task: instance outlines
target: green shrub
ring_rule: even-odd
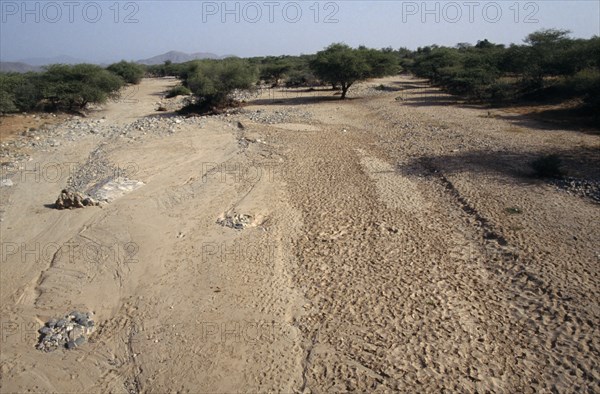
[[[516,91],[514,83],[502,82],[495,82],[490,85],[488,89],[488,95],[491,101],[496,103],[509,101],[516,97]]]
[[[292,66],[285,58],[268,57],[264,59],[263,58],[263,62],[260,66],[260,79],[275,86],[279,85],[281,79],[291,70]]]
[[[103,103],[108,99],[117,97],[120,89],[124,84],[124,80],[119,76],[99,66],[88,64],[66,65],[57,64],[49,66],[45,72],[20,74],[14,73],[0,73],[0,112],[5,113],[40,109],[59,110],[64,109],[69,110],[82,109],[89,103]]]
[[[42,97],[39,87],[40,74],[36,73],[16,74],[18,73],[9,73],[7,74],[0,74],[0,93],[1,97],[0,112],[5,113],[23,111],[29,111],[35,109]]]
[[[600,98],[600,69],[594,68],[589,68],[580,71],[571,77],[567,79],[567,83],[571,86],[575,93],[583,97],[586,102],[595,102],[597,103]]]
[[[11,94],[3,90],[0,90],[0,114],[10,113],[15,112],[19,111],[18,110],[17,106],[15,105],[14,98]]]
[[[166,95],[166,98],[171,98],[179,96],[186,96],[191,94],[192,92],[187,87],[180,85],[178,85],[169,90]]]
[[[319,81],[317,79],[311,71],[295,70],[288,74],[285,82],[285,86],[290,88],[295,87],[306,87],[317,86]]]
[[[563,175],[562,166],[562,160],[558,155],[554,154],[545,155],[533,160],[530,164],[536,176],[542,178],[558,178]]]
[[[185,83],[197,98],[201,110],[215,111],[231,104],[230,94],[237,89],[248,89],[254,85],[257,79],[257,70],[247,62],[241,59],[233,58],[221,60],[208,60],[197,63],[194,71],[190,73]]]
[[[119,89],[123,86],[124,82],[122,78],[98,66],[89,64],[67,65],[58,65],[49,66],[47,71],[40,76],[40,88],[43,94],[44,100],[54,109],[66,109],[71,110],[75,108],[83,109],[89,103],[104,103],[107,99],[117,97]]]
[[[132,84],[139,84],[145,73],[144,67],[138,64],[130,62],[122,61],[121,62],[113,64],[107,67],[107,70],[121,77],[126,82]]]
[[[322,81],[341,88],[341,99],[345,98],[349,88],[356,82],[392,74],[399,70],[398,62],[394,54],[390,52],[379,51],[362,47],[355,49],[343,43],[333,44],[317,53],[315,58],[310,62],[311,71]]]

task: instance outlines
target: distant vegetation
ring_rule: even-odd
[[[60,110],[71,111],[84,109],[90,103],[102,103],[111,98],[118,98],[120,89],[127,83],[139,83],[145,71],[142,67],[132,63],[121,62],[112,65],[105,69],[99,66],[88,64],[66,65],[59,64],[48,66],[44,72],[19,74],[15,73],[0,73],[0,113],[20,112],[37,110],[54,111]]]
[[[316,57],[310,62],[310,68],[318,78],[322,81],[330,83],[334,87],[339,86],[341,89],[341,99],[346,98],[347,90],[356,82],[370,78],[381,77],[399,72],[399,65],[398,60],[394,55],[392,51],[368,49],[364,47],[354,49],[344,44],[333,44],[324,50],[317,53]]]
[[[179,96],[186,96],[191,94],[192,93],[187,87],[180,85],[178,85],[169,90],[166,95],[166,98],[171,98]]]
[[[508,47],[483,40],[474,45],[462,43],[454,47],[428,46],[416,50],[384,48],[379,50],[360,47],[356,49],[343,44],[333,44],[314,55],[257,57],[248,59],[230,58],[219,60],[198,60],[177,64],[168,61],[159,65],[143,66],[122,61],[105,68],[89,65],[55,65],[40,73],[14,74],[0,74],[0,113],[6,113],[39,109],[64,110],[84,108],[87,103],[100,102],[115,96],[125,83],[138,83],[143,76],[175,76],[181,80],[181,85],[169,92],[169,96],[194,94],[194,110],[211,112],[235,104],[231,95],[236,89],[247,89],[254,86],[281,87],[331,87],[341,92],[341,98],[345,98],[350,87],[357,81],[394,74],[403,71],[428,79],[435,85],[451,93],[472,101],[499,104],[527,101],[542,102],[573,100],[580,103],[583,110],[600,118],[600,37],[596,36],[590,39],[571,39],[566,31],[551,29],[535,32],[527,36],[522,44],[513,44]]]
[[[204,60],[195,64],[193,68],[189,70],[186,76],[185,82],[187,86],[198,99],[197,104],[201,110],[206,110],[215,111],[232,104],[230,94],[237,89],[248,89],[255,84],[257,76],[257,70],[245,60],[234,58],[222,60]]]
[[[146,71],[144,66],[134,63],[123,61],[110,65],[107,70],[119,76],[127,83],[134,84],[138,84],[144,76]]]
[[[236,104],[230,95],[236,90],[250,89],[258,85],[266,85],[271,88],[282,86],[290,88],[300,87],[330,86],[341,91],[341,99],[345,98],[349,88],[357,81],[398,73],[400,69],[400,58],[390,49],[378,50],[361,47],[354,49],[344,44],[333,44],[324,50],[314,55],[268,57],[257,57],[248,59],[230,58],[219,60],[204,59],[178,64],[167,62],[161,65],[147,66],[147,72],[154,76],[175,76],[181,80],[183,84],[166,93],[170,97],[190,91],[195,97],[195,103],[185,111],[210,112],[218,112],[225,108]]]
[[[600,36],[589,39],[570,39],[567,31],[550,29],[536,32],[527,36],[522,45],[505,46],[491,43],[486,40],[480,41],[474,46],[467,44],[459,44],[454,48],[440,47],[435,45],[421,48],[414,52],[406,51],[402,57],[401,64],[415,75],[429,79],[433,84],[441,87],[449,92],[477,101],[497,103],[513,102],[518,100],[550,101],[577,98],[582,100],[585,108],[600,115]]]

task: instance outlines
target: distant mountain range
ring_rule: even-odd
[[[41,71],[41,67],[31,65],[20,62],[0,62],[0,72],[14,72],[21,73],[32,72],[36,72]]]
[[[86,63],[86,60],[80,59],[65,55],[55,56],[51,58],[35,57],[36,58],[19,59],[18,62],[33,66],[42,66],[52,64],[75,64]]]
[[[32,71],[41,71],[43,66],[53,64],[73,64],[86,63],[85,60],[75,58],[68,56],[63,55],[51,58],[33,58],[23,59],[16,62],[8,62],[0,61],[0,72],[17,72],[22,73]],[[169,52],[146,59],[135,61],[139,64],[150,65],[162,64],[166,61],[170,61],[173,63],[182,63],[199,59],[221,59],[233,56],[233,55],[220,56],[212,53],[207,53],[201,52],[189,54],[178,51],[169,51]],[[108,64],[100,64],[105,67]]]
[[[213,53],[207,53],[201,52],[189,54],[183,52],[177,51],[171,51],[164,54],[152,57],[147,59],[139,60],[136,63],[147,65],[155,65],[162,64],[166,61],[170,61],[173,63],[182,63],[194,60],[205,59],[219,59],[224,58],[230,56],[220,56]]]

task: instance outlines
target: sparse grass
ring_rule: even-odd
[[[523,211],[518,207],[509,207],[504,209],[506,213],[514,215],[515,214],[521,214]]]
[[[174,87],[167,92],[166,98],[172,98],[178,96],[186,96],[191,94],[191,92],[187,87],[180,85]]]

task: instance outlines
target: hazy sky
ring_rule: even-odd
[[[412,49],[429,44],[453,45],[459,42],[473,43],[485,38],[498,43],[520,42],[529,33],[542,28],[558,28],[571,30],[574,37],[589,37],[600,34],[600,0],[492,1],[303,1],[118,1],[14,1],[0,0],[0,60],[5,61],[65,55],[92,62],[107,62],[142,59],[173,50],[188,52],[211,52],[220,55],[230,54],[245,56],[313,53],[333,42],[343,42],[355,46],[363,44],[370,47],[407,47]]]

